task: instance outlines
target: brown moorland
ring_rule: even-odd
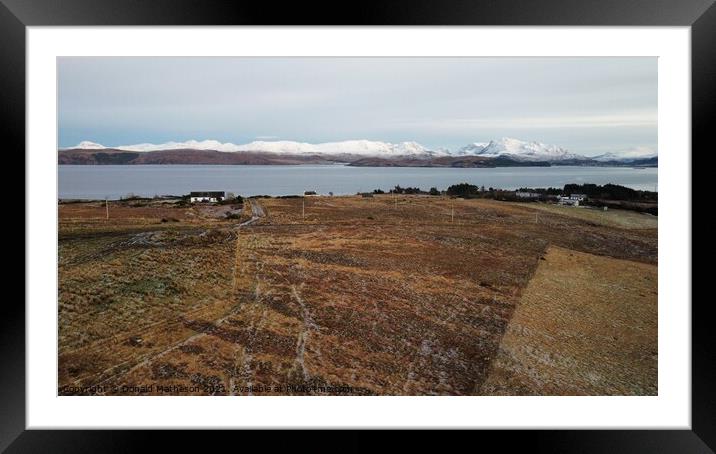
[[[240,220],[225,219],[222,209],[231,207],[183,206],[164,202],[149,202],[140,207],[110,201],[110,220],[105,219],[104,202],[61,204],[59,210],[59,388],[61,394],[232,394],[480,395],[511,319],[538,266],[554,247],[654,266],[657,259],[657,228],[625,228],[519,204],[439,197],[382,195],[370,198],[352,197],[261,198],[253,201],[264,213],[256,222],[238,227],[251,216],[251,203],[246,203]],[[625,288],[622,300],[629,301],[638,290]],[[647,290],[656,298],[656,281]],[[653,355],[650,344],[642,354]]]

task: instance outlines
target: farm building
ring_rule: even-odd
[[[190,192],[190,203],[203,202],[216,202],[221,201],[225,199],[225,191],[202,191],[198,192]]]
[[[570,194],[569,197],[572,200],[582,201],[586,199],[588,195],[584,194]]]

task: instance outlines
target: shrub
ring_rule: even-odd
[[[453,196],[465,197],[478,194],[479,190],[478,186],[466,183],[459,183],[461,184],[452,185],[447,188],[447,194]]]
[[[565,184],[563,191],[565,194],[578,193],[584,194],[591,198],[595,198],[611,200],[638,201],[654,201],[658,200],[658,192],[635,190],[624,186],[612,184],[599,185],[593,184]]]
[[[222,200],[218,202],[221,205],[226,205],[243,204],[243,197],[239,195],[234,196],[232,193]]]

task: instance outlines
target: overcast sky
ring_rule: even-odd
[[[63,57],[58,59],[59,147],[68,147],[87,139],[108,146],[210,139],[240,144],[256,140],[292,140],[312,143],[353,139],[366,139],[393,142],[416,141],[430,148],[444,147],[453,150],[468,143],[508,137],[555,144],[586,155],[644,147],[657,149],[657,59],[652,57],[626,58],[231,58],[200,57],[192,58]]]

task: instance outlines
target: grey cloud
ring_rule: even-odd
[[[646,146],[657,149],[657,58],[227,58],[192,57],[180,58],[67,58],[58,59],[60,146],[69,146],[86,139],[110,145],[192,139],[211,139],[241,143],[268,136],[289,140],[316,142],[361,138],[390,141],[416,140],[430,147],[456,148],[466,143],[505,136],[554,143],[584,154]]]

